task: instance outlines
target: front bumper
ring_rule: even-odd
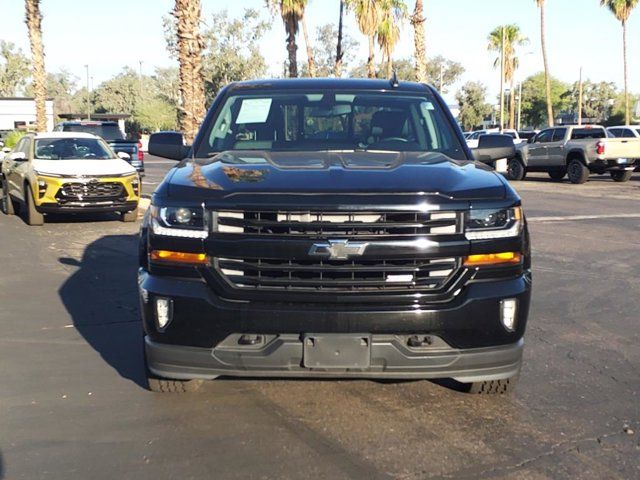
[[[35,208],[41,213],[96,213],[119,212],[128,212],[134,210],[138,207],[138,200],[133,201],[119,202],[106,202],[103,204],[88,202],[84,203],[80,202],[75,202],[66,204],[54,203],[44,203]]]
[[[139,278],[142,317],[146,334],[146,351],[149,368],[155,374],[169,378],[210,378],[220,375],[232,376],[430,378],[450,377],[467,382],[511,377],[519,371],[531,292],[530,272],[510,279],[469,283],[453,301],[438,306],[378,305],[317,305],[306,303],[274,303],[233,301],[219,297],[202,281],[151,275],[142,270]],[[318,369],[304,367],[303,340],[309,334],[367,335],[371,340],[370,365],[360,369]],[[155,297],[171,298],[173,320],[161,331],[157,328],[153,306]],[[518,306],[515,330],[511,332],[503,327],[500,317],[500,301],[506,298],[515,298]],[[412,335],[427,335],[435,340],[429,347],[416,349],[410,348],[405,340]],[[259,346],[242,346],[232,340],[242,334],[258,334],[266,340]]]
[[[211,379],[220,375],[254,377],[380,378],[410,379],[415,378],[452,378],[461,382],[468,382],[505,379],[517,375],[521,366],[524,342],[522,338],[514,344],[463,350],[447,347],[416,349],[407,347],[402,336],[386,335],[375,335],[371,337],[371,364],[365,369],[304,368],[303,342],[299,334],[276,335],[259,348],[240,348],[223,345],[213,349],[194,347],[169,345],[153,342],[149,337],[145,337],[145,353],[149,370],[154,374],[165,378],[184,379]]]

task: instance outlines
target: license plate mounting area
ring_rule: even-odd
[[[305,368],[320,369],[365,369],[370,367],[371,345],[371,337],[367,334],[308,334],[303,337],[303,364]]]

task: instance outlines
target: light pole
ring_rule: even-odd
[[[84,65],[84,66],[86,70],[87,94],[87,119],[90,120],[91,118],[91,112],[90,95],[91,91],[90,90],[90,81],[89,70],[89,66],[88,64]]]
[[[520,131],[521,129],[521,124],[522,102],[522,81],[519,82],[518,91],[518,102],[517,123],[517,130]]]
[[[442,96],[443,86],[443,82],[444,68],[444,64],[441,64],[440,67],[439,86],[439,92]]]

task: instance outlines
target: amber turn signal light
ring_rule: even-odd
[[[469,267],[503,264],[516,264],[521,262],[521,254],[517,252],[500,252],[502,253],[478,254],[470,255],[465,258],[464,266],[471,266]]]
[[[150,260],[167,263],[175,263],[195,265],[204,265],[208,263],[208,258],[206,254],[202,253],[195,253],[179,252],[164,250],[153,250],[150,254]]]

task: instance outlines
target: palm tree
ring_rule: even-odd
[[[494,62],[494,67],[500,67],[503,36],[503,29],[504,31],[504,81],[510,84],[509,107],[509,128],[513,129],[515,124],[515,106],[514,83],[515,74],[519,65],[519,61],[516,55],[516,47],[524,45],[528,43],[528,39],[522,34],[518,26],[514,24],[497,27],[491,32],[488,38],[489,42],[488,47],[488,51],[496,51],[500,53]]]
[[[627,45],[627,23],[632,11],[638,4],[638,0],[601,0],[601,6],[606,6],[613,13],[617,20],[621,22],[623,30],[623,48],[624,70],[625,109],[625,119],[626,125],[629,125],[631,120],[630,115],[630,101],[628,87]]]
[[[307,4],[307,0],[266,0],[268,7],[274,12],[279,13],[283,21],[287,35],[287,49],[289,58],[288,63],[289,77],[293,78],[298,77],[297,62],[297,49],[296,38],[299,28],[299,23],[303,18],[305,9]]]
[[[339,14],[338,33],[336,55],[335,63],[334,68],[334,73],[337,78],[340,78],[342,74],[342,70],[343,62],[344,52],[342,48],[343,28],[343,18],[345,2],[344,0],[340,0],[339,9]]]
[[[362,34],[368,38],[369,55],[367,61],[367,76],[370,78],[376,78],[375,59],[375,42],[381,17],[380,6],[381,0],[346,0],[348,8],[354,11],[359,28]]]
[[[200,32],[201,13],[200,0],[176,0],[172,14],[176,19],[177,52],[179,63],[180,116],[180,127],[188,144],[192,143],[205,112],[205,103],[204,80],[202,65],[202,52],[204,48],[204,41]]]
[[[411,17],[411,23],[414,29],[415,65],[415,73],[417,81],[425,83],[427,82],[427,71],[426,48],[424,25],[425,20],[423,12],[423,0],[416,0],[414,11]]]
[[[386,60],[387,77],[390,78],[392,74],[392,54],[399,39],[400,35],[400,24],[406,18],[407,10],[405,3],[401,0],[380,0],[380,21],[377,33],[378,43],[383,53],[383,60]]]
[[[33,85],[36,107],[36,128],[38,132],[46,132],[47,128],[46,115],[46,97],[47,93],[46,78],[44,59],[44,51],[41,26],[42,16],[40,10],[40,0],[25,0],[26,12],[26,23],[28,27],[33,67]]]
[[[545,0],[535,0],[537,5],[540,9],[541,46],[543,57],[545,80],[546,98],[548,121],[548,126],[554,126],[554,121],[553,108],[551,96],[551,82],[548,63],[548,59],[546,46],[545,25]]]

